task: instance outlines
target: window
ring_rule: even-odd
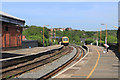
[[[68,38],[64,38],[64,41],[68,41]]]

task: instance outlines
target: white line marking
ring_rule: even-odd
[[[54,76],[50,78],[54,78],[60,75],[61,74],[74,66],[87,56],[89,52],[89,47],[88,50],[87,54],[74,64],[62,71],[55,75],[56,76]]]

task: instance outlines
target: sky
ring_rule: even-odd
[[[106,24],[108,25],[108,29],[111,30],[116,29],[112,26],[118,26],[118,2],[2,2],[2,11],[17,17],[25,20],[26,22],[25,26],[26,25],[38,25],[36,26],[51,25],[47,28],[51,28],[51,26],[54,28],[63,28],[70,27],[74,29],[76,29],[88,31],[93,31],[100,30],[101,27],[103,31],[104,29],[105,31],[105,25],[100,25],[102,24]]]

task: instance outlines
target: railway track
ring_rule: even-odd
[[[85,55],[85,51],[80,47],[79,46],[71,45],[74,46],[77,50],[76,55],[73,57],[67,62],[56,69],[49,73],[38,79],[36,80],[45,80],[50,78],[55,75],[60,71],[62,70],[67,66],[73,62],[77,62],[79,60]],[[81,55],[80,53],[81,51]]]
[[[53,52],[53,54],[51,51],[51,54],[49,54],[35,58],[36,59],[27,62],[18,64],[16,65],[10,66],[6,68],[3,68],[2,71],[2,80],[12,78],[16,76],[20,75],[26,72],[33,70],[46,64],[51,63],[51,62],[56,60],[63,56],[64,55],[68,54],[72,52],[73,48],[69,46],[65,47],[62,49],[63,50]],[[63,69],[72,62],[75,61],[77,61],[83,57],[85,53],[83,49],[77,46],[73,46],[77,49],[77,52],[74,57],[73,57],[67,62],[51,72],[39,78],[40,79],[47,79],[59,72],[59,71]],[[81,52],[82,54],[79,53]]]
[[[69,52],[73,49],[72,48],[68,46],[69,47],[64,47],[62,50],[58,51],[52,52],[49,54],[44,55],[36,58],[30,61],[22,63],[21,62],[16,65],[11,65],[7,67],[3,68],[1,72],[2,72],[2,79],[5,80],[3,79],[8,79],[16,76],[29,71],[41,66],[42,66],[55,60],[63,56],[63,55],[67,55],[65,54],[71,53]]]

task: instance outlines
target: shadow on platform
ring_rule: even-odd
[[[0,54],[0,56],[3,56],[1,57],[0,58],[1,59],[9,58],[13,57],[22,56],[24,54],[20,54],[8,53],[4,53]]]

